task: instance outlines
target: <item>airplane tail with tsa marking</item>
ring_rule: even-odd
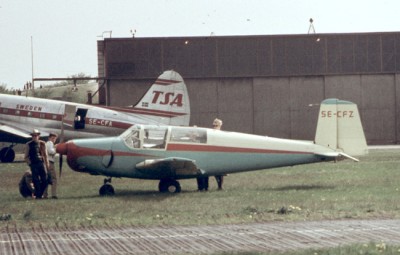
[[[367,145],[357,105],[351,102],[337,99],[326,99],[321,103],[315,140],[315,143],[332,149],[337,152],[341,152],[345,156],[359,156],[366,155],[368,151]]]
[[[183,126],[188,126],[190,121],[190,103],[187,88],[181,75],[173,70],[168,70],[159,76],[155,82],[147,92],[141,99],[138,104],[134,105],[134,110],[139,113],[145,115],[147,119],[151,119],[156,123],[160,123],[168,125]]]

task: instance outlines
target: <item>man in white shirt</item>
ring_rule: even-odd
[[[51,185],[51,198],[55,199],[59,198],[57,196],[57,177],[56,175],[54,162],[56,153],[56,147],[55,143],[58,135],[54,133],[50,133],[49,136],[48,140],[46,143],[46,147],[48,155],[49,165],[48,171],[50,182],[49,180],[49,185]],[[47,188],[44,193],[44,197],[46,198],[48,197]]]

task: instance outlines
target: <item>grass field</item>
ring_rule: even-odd
[[[294,221],[353,218],[361,219],[368,218],[400,218],[400,172],[398,168],[400,161],[400,150],[371,150],[369,155],[361,158],[358,163],[347,160],[334,163],[325,163],[299,166],[229,175],[225,177],[224,190],[218,192],[214,178],[210,178],[210,192],[198,192],[195,179],[181,181],[182,190],[181,194],[162,194],[158,192],[158,181],[127,179],[113,179],[113,184],[117,194],[113,197],[98,197],[98,190],[103,182],[103,177],[71,172],[66,165],[59,183],[59,200],[34,200],[22,198],[18,191],[18,181],[27,167],[23,162],[0,165],[1,178],[0,183],[0,216],[11,215],[0,221],[0,228],[9,226],[28,227],[39,225],[43,227],[62,226],[117,226],[194,225],[276,221]]]

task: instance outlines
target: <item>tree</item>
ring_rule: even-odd
[[[7,85],[3,83],[1,83],[0,86],[0,93],[5,94],[13,94],[13,91],[12,91],[8,89],[7,90]]]
[[[91,78],[91,77],[81,72],[82,73],[79,73],[75,75],[69,76],[69,78]],[[77,80],[77,84],[85,84],[89,83],[89,80]]]

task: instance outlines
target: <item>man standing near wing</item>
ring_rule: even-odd
[[[31,132],[32,140],[25,145],[25,153],[24,158],[31,170],[32,174],[32,180],[34,187],[34,193],[32,196],[33,199],[41,199],[45,190],[47,187],[47,170],[49,166],[47,150],[46,149],[46,143],[39,139],[40,134],[39,130],[35,129]]]

